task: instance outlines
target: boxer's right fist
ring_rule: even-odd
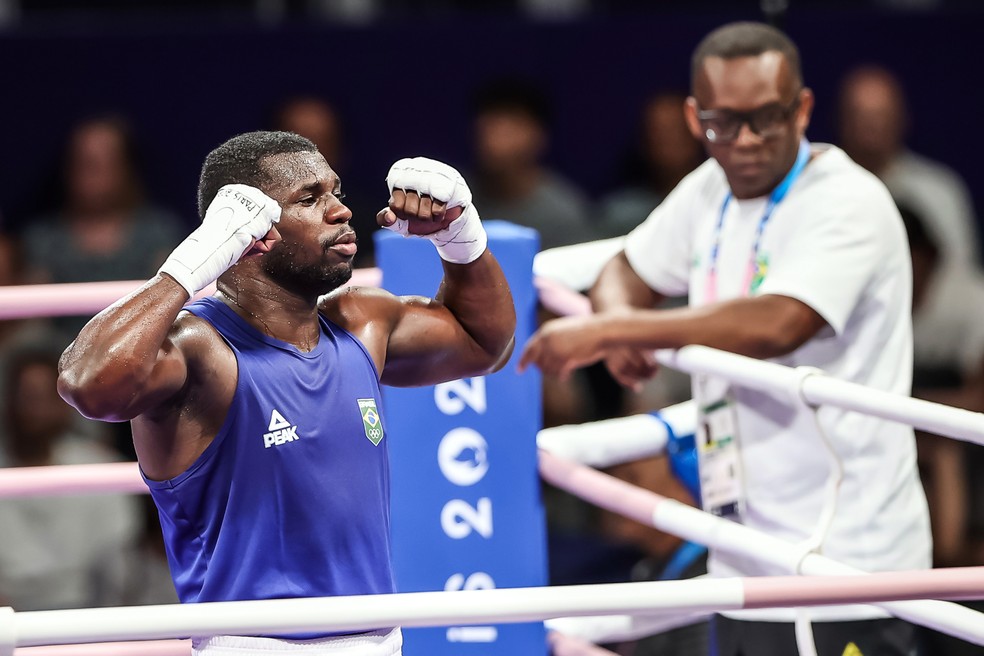
[[[221,187],[207,209],[202,224],[173,251],[159,271],[170,276],[183,286],[191,297],[212,282],[239,260],[244,253],[267,234],[280,218],[281,209],[278,203],[258,189],[247,185],[232,184]]]

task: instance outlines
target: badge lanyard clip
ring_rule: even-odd
[[[741,516],[744,511],[743,477],[738,430],[737,410],[730,384],[726,381],[700,375],[697,379],[701,394],[697,444],[701,489],[701,502],[705,511],[720,516]],[[763,233],[776,206],[786,195],[809,161],[811,144],[803,138],[794,165],[770,195],[764,212],[758,224],[742,290],[744,296],[751,295],[757,286],[758,261]],[[722,204],[715,232],[709,265],[705,302],[714,302],[717,297],[717,270],[724,220],[732,195],[729,190]]]

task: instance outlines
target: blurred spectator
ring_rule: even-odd
[[[72,497],[31,497],[0,499],[0,600],[18,610],[33,610],[118,605],[123,599],[126,555],[133,546],[138,526],[137,508],[132,497],[121,495],[84,495]],[[9,432],[6,455],[11,466],[41,466],[101,463],[116,459],[115,454],[108,449],[75,433],[73,429],[74,410],[59,397],[56,389],[57,357],[47,351],[25,349],[12,357],[7,370],[4,416]]]
[[[176,216],[147,202],[136,168],[134,141],[126,123],[117,117],[103,117],[84,121],[75,127],[68,141],[64,169],[64,196],[62,206],[52,213],[30,222],[23,234],[29,280],[33,282],[58,283],[146,279],[152,276],[185,231]],[[54,321],[66,344],[84,326],[85,318],[67,317]]]
[[[979,313],[984,304],[984,277],[979,270],[959,266],[944,261],[940,248],[918,212],[900,205],[900,211],[906,227],[913,265],[914,391],[924,396],[932,396],[934,401],[980,412],[984,410],[984,324]]]
[[[900,207],[909,242],[913,267],[914,396],[978,412],[984,411],[984,322],[980,322],[980,308],[984,306],[984,277],[977,270],[942,261],[939,247],[925,226],[919,214],[905,207]],[[978,473],[984,465],[984,446],[919,431],[916,435],[921,476],[926,491],[932,525],[935,567],[970,566],[984,564],[984,483]],[[979,648],[937,632],[921,629],[923,648],[926,654],[967,655],[980,653]],[[979,601],[974,606],[979,610],[984,609]]]
[[[342,132],[339,118],[334,108],[326,102],[317,98],[304,96],[290,98],[278,107],[275,114],[275,129],[293,132],[311,140],[332,167],[343,165],[342,156]]]
[[[905,207],[900,207],[909,240],[913,269],[914,396],[979,412],[984,410],[984,323],[980,319],[980,308],[984,306],[984,276],[975,270],[943,262],[940,249],[917,213]],[[971,483],[977,478],[969,468],[982,465],[982,447],[943,437],[920,433],[918,437],[919,456],[930,508],[934,539],[934,564],[938,566],[970,565],[970,523],[974,515],[984,515],[984,503],[974,500],[984,498],[984,487]]]
[[[677,93],[659,93],[650,98],[643,108],[639,133],[623,167],[621,178],[624,186],[602,198],[599,209],[599,229],[604,237],[623,236],[639,225],[675,186],[703,160],[703,152],[699,142],[691,134],[686,124],[683,111],[685,95]]]
[[[9,355],[29,346],[51,344],[56,341],[55,335],[48,324],[43,320],[26,318],[6,319],[0,318],[0,398],[6,398],[5,375]],[[24,280],[23,260],[20,246],[14,238],[0,232],[0,287],[10,286],[22,284]],[[7,440],[7,427],[5,422],[0,422],[0,467],[5,465],[5,453],[3,446]]]
[[[375,218],[376,212],[384,206],[386,198],[381,182],[380,190],[373,194],[355,186],[348,172],[344,126],[335,108],[325,100],[311,96],[298,96],[287,99],[275,109],[272,128],[296,133],[313,141],[331,167],[340,177],[346,204],[354,215],[350,223],[357,233],[358,249],[353,265],[358,268],[374,266],[374,247],[373,234],[378,228]]]
[[[618,237],[626,235],[643,221],[677,184],[703,161],[704,155],[701,145],[690,132],[684,117],[685,95],[677,92],[666,92],[653,95],[644,105],[640,119],[639,133],[623,166],[621,176],[624,186],[603,197],[599,203],[597,228],[603,237]],[[605,398],[618,409],[617,414],[633,414],[647,411],[687,399],[690,395],[690,377],[670,369],[662,369],[636,393],[615,383],[604,368],[588,370],[592,392],[595,397]],[[686,306],[686,297],[667,299],[660,307],[666,308]]]
[[[19,284],[21,280],[21,260],[19,250],[13,238],[0,232],[0,287]],[[17,321],[0,319],[0,354],[2,354],[5,345],[12,340],[22,322]]]
[[[569,181],[543,164],[548,145],[548,128],[550,113],[547,98],[538,88],[523,80],[501,79],[491,82],[477,91],[473,99],[474,142],[477,170],[469,176],[475,202],[485,220],[504,220],[536,229],[540,234],[540,250],[596,239],[597,235],[589,222],[589,203],[586,195]],[[588,377],[580,373],[564,383],[544,378],[544,426],[587,421],[596,418],[594,398],[588,387]]]
[[[470,177],[476,205],[481,208],[483,218],[505,220],[539,230],[542,249],[596,239],[597,234],[589,221],[589,207],[586,195],[569,181],[542,164],[548,145],[548,127],[550,116],[547,99],[539,89],[524,81],[500,80],[489,84],[476,93],[474,108],[474,140],[477,171]]]
[[[582,18],[590,14],[592,4],[591,0],[518,0],[517,4],[520,10],[533,19],[549,19],[553,20]]]
[[[5,233],[0,232],[0,286],[18,284],[18,280],[20,257],[14,239]]]
[[[977,226],[970,195],[965,183],[956,172],[940,163],[917,154],[907,148],[904,141],[911,123],[902,88],[897,78],[887,70],[876,66],[864,66],[854,70],[846,76],[841,85],[839,122],[840,144],[852,159],[882,179],[897,202],[911,208],[924,218],[927,228],[939,246],[944,259],[964,263],[980,263]]]

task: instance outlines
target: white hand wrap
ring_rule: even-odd
[[[258,240],[265,236],[280,218],[281,208],[275,201],[256,188],[240,184],[224,185],[210,204],[201,225],[193,232],[172,252],[158,272],[168,274],[184,287],[191,297],[212,282],[239,260],[253,240]]]
[[[472,203],[472,195],[466,182],[456,169],[438,161],[423,157],[401,159],[392,165],[386,179],[390,194],[394,189],[411,190],[445,203],[448,208],[463,207],[462,214],[444,229],[434,233],[423,235],[408,234],[408,221],[400,219],[386,228],[407,237],[426,237],[434,243],[441,258],[448,262],[459,264],[465,264],[475,261],[487,248],[487,236],[477,210]]]

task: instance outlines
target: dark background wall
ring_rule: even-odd
[[[533,22],[502,13],[432,14],[414,21],[407,12],[362,28],[296,21],[264,26],[243,20],[171,20],[30,22],[0,33],[0,204],[8,230],[54,200],[50,184],[67,130],[78,118],[108,109],[128,114],[137,129],[151,195],[194,221],[194,193],[200,163],[207,151],[234,133],[265,127],[269,108],[286,95],[319,94],[335,102],[345,119],[350,156],[342,179],[378,194],[375,204],[385,203],[383,177],[393,159],[413,153],[443,158],[467,171],[470,164],[469,94],[486,78],[519,73],[540,82],[556,104],[550,162],[594,194],[614,185],[618,161],[633,136],[641,101],[652,91],[687,87],[689,52],[707,31],[731,19],[760,19],[757,5],[734,3],[739,10],[640,9],[563,22]],[[984,35],[984,11],[971,9],[914,13],[815,7],[796,9],[795,4],[784,25],[803,51],[805,78],[819,98],[810,135],[815,140],[833,140],[836,86],[843,73],[857,63],[879,62],[900,73],[915,117],[911,146],[956,168],[969,181],[980,214],[984,209],[984,170],[977,163],[984,146],[981,114],[984,109],[984,87],[979,69]]]

